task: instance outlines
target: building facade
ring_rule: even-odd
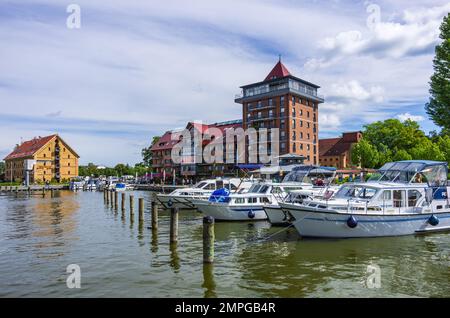
[[[235,102],[242,104],[243,114],[243,129],[251,127],[256,129],[263,128],[279,128],[279,155],[292,154],[305,156],[305,164],[319,164],[319,158],[318,135],[319,131],[318,120],[318,105],[324,102],[324,98],[317,93],[319,86],[294,76],[290,73],[280,60],[266,77],[264,81],[242,86],[242,93],[236,96]],[[271,146],[269,142],[268,146],[269,152]]]
[[[42,137],[38,137],[28,141],[23,142],[14,149],[8,156],[4,158],[5,164],[5,180],[11,182],[20,182],[24,180],[26,176],[25,170],[25,166],[28,161],[30,170],[29,174],[30,182],[67,181],[74,177],[78,176],[78,166],[79,156],[69,145],[56,134],[50,136]]]
[[[338,169],[347,169],[353,166],[352,161],[351,155],[352,147],[361,140],[362,136],[362,132],[359,131],[355,132],[349,132],[343,133],[342,137],[338,138],[320,139],[319,142],[319,161],[320,165],[325,166],[335,167]]]
[[[215,176],[229,176],[235,174],[235,166],[236,160],[232,163],[227,163],[226,133],[228,129],[233,129],[242,128],[242,120],[234,120],[232,121],[220,122],[212,124],[206,124],[190,122],[184,127],[189,134],[192,142],[191,147],[187,147],[180,155],[181,163],[174,163],[171,156],[172,150],[181,140],[172,140],[172,135],[179,131],[168,131],[158,140],[151,146],[152,156],[152,168],[154,172],[152,176],[154,178],[172,180],[175,173],[175,179],[186,179],[194,182],[199,179]],[[222,162],[210,163],[204,161],[202,157],[197,157],[197,151],[201,151],[202,155],[205,148],[215,138],[207,133],[213,129],[225,137],[220,141],[223,146],[223,155]],[[196,150],[194,142],[194,134],[198,133],[202,138],[200,150]],[[235,150],[237,141],[235,139],[234,144]]]

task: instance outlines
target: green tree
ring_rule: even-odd
[[[429,138],[421,138],[417,143],[414,148],[409,151],[413,159],[429,160],[433,160],[440,161],[445,160],[445,156],[442,152],[437,144],[432,142]]]
[[[363,138],[360,142],[355,145],[352,150],[352,161],[354,165],[359,165],[364,168],[373,168],[377,166],[379,159],[379,154],[376,148],[370,142]]]
[[[434,122],[437,125],[445,129],[450,130],[450,12],[444,19],[440,29],[440,38],[443,40],[440,44],[436,46],[435,53],[435,57],[433,61],[434,67],[434,73],[431,78],[430,85],[430,92],[431,96],[429,102],[425,107],[427,113]]]
[[[143,164],[148,167],[151,167],[152,163],[152,153],[151,149],[154,144],[162,137],[158,136],[154,136],[152,140],[152,141],[151,145],[147,148],[142,149],[141,153],[142,155],[143,160]]]
[[[0,175],[4,173],[5,173],[5,163],[4,161],[0,161]]]

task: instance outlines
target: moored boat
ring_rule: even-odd
[[[312,237],[342,238],[365,237],[397,236],[439,231],[450,230],[450,204],[448,196],[450,190],[447,184],[448,167],[446,162],[422,161],[411,160],[386,164],[374,178],[368,182],[343,185],[333,197],[327,200],[306,200],[301,203],[285,202],[280,203],[281,208],[293,218],[293,224],[301,236]]]

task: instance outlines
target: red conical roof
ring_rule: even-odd
[[[290,75],[290,73],[286,67],[285,67],[281,61],[278,61],[278,62],[267,76],[265,79],[265,81],[275,78],[281,78]]]

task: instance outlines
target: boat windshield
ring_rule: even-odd
[[[253,184],[248,191],[248,193],[266,193],[269,188],[269,186],[268,185],[260,184]]]
[[[334,197],[337,198],[354,198],[358,196],[360,191],[362,190],[362,187],[358,186],[351,186],[353,185],[346,186],[344,185],[337,191]]]
[[[201,182],[197,184],[193,187],[196,188],[202,188],[208,183],[205,182]]]

